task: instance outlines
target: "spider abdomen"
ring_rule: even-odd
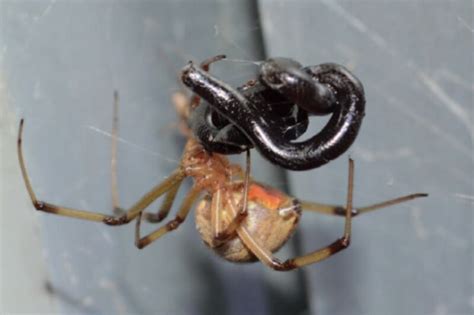
[[[249,188],[247,215],[240,224],[240,227],[225,242],[216,242],[211,223],[211,200],[210,196],[205,197],[197,206],[196,211],[196,226],[205,244],[211,248],[220,256],[229,261],[238,262],[248,262],[255,261],[256,258],[243,243],[239,237],[239,229],[246,229],[262,247],[265,247],[273,253],[283,246],[295,230],[301,214],[300,206],[297,200],[288,196],[280,191],[258,183],[252,182]],[[232,193],[236,201],[241,200],[242,191],[240,190]],[[226,214],[231,212],[226,206],[218,210]]]

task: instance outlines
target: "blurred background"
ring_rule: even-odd
[[[473,119],[473,2],[468,0],[276,1],[173,0],[147,1],[0,1],[0,234],[0,313],[69,314],[384,314],[444,314],[465,315],[474,313],[473,236],[474,174]],[[273,271],[259,263],[243,265],[223,261],[204,246],[195,229],[192,215],[179,229],[141,251],[134,246],[133,225],[116,227],[34,212],[21,177],[16,154],[16,138],[20,117],[25,117],[24,155],[37,198],[61,205],[111,214],[110,162],[113,90],[120,92],[118,169],[121,206],[127,207],[176,168],[185,142],[176,127],[176,114],[170,99],[173,93],[182,89],[177,75],[188,60],[199,61],[222,52],[232,59],[256,61],[272,56],[289,56],[307,66],[332,61],[349,67],[364,84],[367,99],[366,116],[357,140],[346,154],[326,166],[306,172],[284,172],[253,154],[253,176],[303,199],[336,204],[345,203],[348,155],[356,162],[355,205],[364,205],[415,192],[427,192],[431,196],[355,218],[351,248],[325,261],[287,274]],[[342,234],[343,219],[305,212],[297,234],[278,256],[283,259],[327,245]],[[213,74],[236,86],[250,79],[258,68],[250,62],[223,61],[212,67]],[[313,120],[308,134],[314,134],[325,121]],[[178,200],[190,185],[181,189]]]

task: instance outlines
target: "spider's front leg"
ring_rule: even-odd
[[[114,90],[113,124],[112,129],[111,162],[111,183],[112,199],[113,211],[116,217],[123,219],[127,211],[120,207],[117,178],[117,154],[118,132],[118,127],[119,117],[118,113],[119,99],[118,92]],[[166,194],[163,202],[158,212],[156,213],[146,213],[146,220],[151,223],[157,223],[162,221],[167,216],[170,211],[178,190],[182,183],[182,180],[178,180],[172,187],[170,187]]]
[[[22,175],[30,198],[33,205],[37,210],[60,215],[75,218],[92,221],[101,222],[110,225],[119,225],[128,223],[132,220],[155,200],[162,195],[171,189],[185,178],[184,172],[180,169],[178,169],[174,172],[165,180],[154,187],[140,199],[120,217],[117,217],[96,212],[87,211],[64,207],[38,200],[31,185],[24,161],[22,147],[22,137],[24,122],[23,118],[20,123],[17,145],[17,151]]]
[[[226,55],[216,55],[205,60],[200,63],[200,68],[205,71],[208,72],[211,64],[217,62],[226,58]],[[191,98],[190,105],[191,108],[195,108],[195,107],[199,106],[201,97],[195,93]]]

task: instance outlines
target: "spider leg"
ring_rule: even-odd
[[[113,213],[117,216],[125,214],[125,210],[120,207],[117,179],[117,151],[118,129],[118,116],[119,96],[117,91],[114,91],[113,117],[112,131],[111,154],[111,189],[112,199]]]
[[[418,198],[422,197],[426,197],[429,195],[425,193],[416,193],[412,194],[403,196],[385,201],[367,206],[354,208],[352,210],[352,217],[365,213],[373,211],[408,201]],[[339,205],[335,205],[325,204],[313,202],[304,201],[300,201],[303,210],[307,210],[316,212],[324,214],[332,215],[345,216],[346,210],[344,206]]]
[[[143,237],[140,236],[140,229],[142,213],[140,211],[137,215],[136,227],[135,232],[135,244],[139,249],[143,248],[164,235],[169,232],[178,228],[181,223],[185,220],[193,204],[198,198],[202,191],[201,187],[194,186],[187,194],[175,218],[169,221],[164,225],[147,235]]]
[[[218,244],[226,240],[233,235],[237,228],[243,220],[248,215],[248,195],[250,179],[250,171],[251,167],[250,156],[250,151],[247,149],[246,156],[246,168],[244,176],[244,181],[243,194],[240,204],[239,202],[240,211],[237,211],[237,206],[235,202],[233,190],[228,190],[224,193],[223,200],[221,196],[222,191],[218,190],[218,196],[213,196],[211,207],[211,225],[213,228],[213,241]],[[221,213],[224,209],[222,206],[223,203],[229,208],[232,214],[232,219],[225,229],[222,228],[223,218],[221,218]],[[216,198],[216,201],[213,199]]]
[[[219,244],[221,239],[224,228],[223,227],[225,216],[222,216],[224,208],[223,207],[224,202],[223,198],[227,197],[226,193],[224,197],[223,189],[219,189],[212,195],[211,204],[211,226],[213,238],[213,246]]]
[[[207,72],[209,71],[210,67],[211,64],[226,58],[226,55],[217,55],[206,59],[200,63],[200,68]],[[196,94],[195,94],[191,97],[191,101],[190,104],[191,108],[194,108],[198,106],[200,102],[200,98],[201,97]]]
[[[119,99],[119,95],[117,91],[114,91],[113,123],[112,130],[111,160],[111,185],[112,199],[113,211],[116,216],[121,216],[127,212],[120,206],[117,179],[117,151],[118,129],[118,125],[119,119],[118,115]],[[145,217],[148,222],[155,223],[162,221],[168,214],[171,208],[177,192],[182,182],[182,179],[166,193],[165,198],[158,213],[146,213]]]
[[[213,246],[216,247],[228,240],[235,232],[247,214],[247,208],[242,206],[241,211],[237,211],[237,208],[232,191],[224,192],[218,190],[213,196],[211,203],[211,224],[213,237],[212,242]],[[224,209],[230,209],[230,213],[224,212]]]
[[[87,211],[64,207],[41,201],[37,199],[31,184],[29,178],[25,165],[22,148],[22,137],[24,121],[22,118],[20,124],[17,142],[17,152],[23,178],[29,195],[33,205],[37,210],[56,214],[70,217],[92,221],[102,222],[109,225],[119,225],[128,223],[156,199],[169,190],[178,182],[183,180],[185,176],[184,172],[180,169],[178,169],[174,172],[165,180],[151,189],[151,190],[138,200],[132,207],[128,209],[126,213],[119,217],[112,216],[100,213]]]
[[[226,58],[226,55],[220,54],[222,55],[217,55],[204,60],[200,63],[200,68],[207,72],[209,71],[210,67],[211,64],[224,59]]]
[[[241,226],[237,228],[237,232],[241,240],[254,255],[263,263],[275,270],[282,271],[286,271],[290,270],[321,261],[348,247],[350,243],[351,234],[352,205],[354,166],[353,160],[349,158],[349,165],[348,188],[346,208],[351,210],[345,212],[345,222],[343,236],[327,246],[305,255],[294,258],[281,262],[267,249],[258,244],[245,227]]]
[[[171,209],[177,193],[181,185],[183,180],[180,180],[167,192],[161,205],[157,213],[144,213],[145,216],[145,220],[150,223],[158,223],[165,219],[169,213]]]
[[[258,82],[257,80],[253,79],[252,79],[248,81],[238,88],[241,90],[244,90],[251,87],[255,86]]]

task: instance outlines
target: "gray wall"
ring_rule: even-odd
[[[473,139],[473,10],[471,1],[258,1],[165,1],[0,1],[0,43],[1,201],[0,218],[1,244],[0,313],[159,314],[469,314],[473,312]],[[17,166],[15,145],[18,119],[25,117],[24,152],[33,185],[39,198],[62,205],[108,213],[111,208],[109,163],[113,89],[120,91],[119,187],[122,206],[127,207],[177,166],[184,141],[175,127],[176,116],[169,96],[181,87],[177,79],[178,70],[189,60],[198,60],[223,52],[233,59],[260,60],[268,56],[289,56],[307,65],[331,61],[349,66],[364,83],[367,97],[367,114],[359,137],[347,154],[326,166],[312,171],[284,173],[253,154],[253,174],[257,177],[302,198],[337,204],[345,202],[348,154],[356,161],[355,204],[363,205],[414,192],[429,192],[431,197],[372,213],[354,220],[352,247],[331,259],[296,272],[276,273],[259,264],[237,265],[222,261],[202,245],[191,218],[177,231],[140,252],[133,246],[133,225],[113,228],[93,223],[37,213],[31,207]],[[319,248],[341,236],[343,220],[305,212],[297,238],[278,256],[285,257]],[[223,62],[213,67],[213,73],[236,85],[252,77],[256,67],[249,63]],[[313,121],[312,132],[318,130],[320,123]],[[54,293],[47,293],[46,284],[53,286]]]

